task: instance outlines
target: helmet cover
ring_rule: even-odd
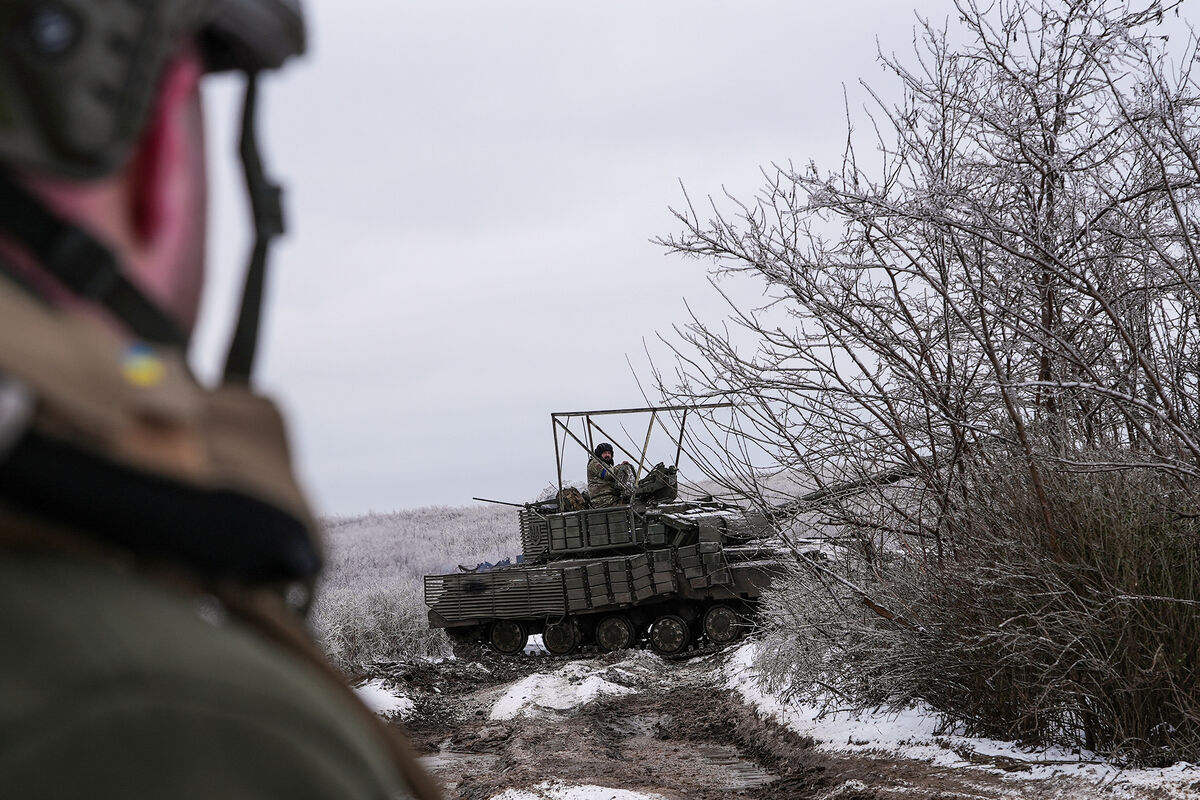
[[[287,58],[305,51],[305,27],[297,0],[0,0],[0,163],[73,179],[90,179],[106,175],[123,165],[145,124],[164,66],[190,36],[201,46],[209,71],[236,69],[252,72],[279,67]]]

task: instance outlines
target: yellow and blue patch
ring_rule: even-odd
[[[149,345],[142,343],[135,343],[128,348],[122,356],[121,369],[123,376],[133,385],[145,388],[151,387],[161,382],[165,373],[165,365],[162,360]]]

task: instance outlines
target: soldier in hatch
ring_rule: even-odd
[[[277,190],[263,177],[253,134],[255,75],[303,52],[305,25],[295,0],[0,0],[0,481],[0,785],[5,796],[27,798],[277,798],[302,799],[436,797],[438,793],[401,742],[360,703],[323,661],[301,618],[320,565],[312,517],[293,477],[283,425],[274,407],[249,388],[267,241],[281,229]],[[192,378],[184,359],[202,285],[207,181],[199,84],[206,73],[232,69],[248,73],[242,150],[258,239],[223,385],[208,390]]]
[[[614,465],[613,445],[606,443],[598,444],[589,460],[587,472],[588,478],[588,489],[591,506],[597,508],[612,506],[621,503],[626,497],[627,493],[619,479],[618,472],[621,466],[630,467],[629,462],[625,461],[619,466]]]

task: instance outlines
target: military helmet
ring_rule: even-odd
[[[249,382],[256,347],[267,255],[271,240],[284,231],[279,187],[267,177],[259,154],[254,123],[259,71],[276,68],[305,49],[305,27],[298,0],[0,0],[0,209],[0,231],[23,244],[43,268],[78,295],[103,306],[144,341],[187,347],[187,334],[123,275],[111,252],[85,230],[60,217],[11,178],[9,166],[71,179],[84,180],[107,176],[126,162],[145,125],[165,66],[186,40],[199,44],[207,71],[242,70],[247,76],[239,149],[250,199],[255,236],[238,319],[226,359],[225,380]]]
[[[601,443],[595,447],[594,453],[597,458],[600,458],[604,452],[614,453],[614,449],[612,445],[607,443]]]
[[[305,49],[305,28],[298,0],[0,0],[0,163],[73,179],[88,179],[107,175],[124,163],[145,124],[163,67],[186,37],[195,36],[210,72],[237,69],[252,73],[276,67]]]

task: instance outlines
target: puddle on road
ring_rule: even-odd
[[[762,767],[744,755],[736,746],[706,742],[676,740],[672,748],[672,741],[663,742],[658,732],[670,727],[672,714],[640,714],[616,720],[612,728],[624,737],[626,753],[634,754],[665,745],[670,749],[658,757],[677,759],[689,774],[698,769],[705,774],[713,787],[729,791],[744,791],[766,786],[778,780],[779,776]]]
[[[483,771],[490,770],[497,764],[499,758],[496,754],[458,752],[443,748],[438,753],[421,756],[419,760],[422,766],[431,773],[442,774],[449,772],[460,773],[477,770]]]
[[[706,766],[704,772],[711,788],[729,791],[743,791],[763,787],[777,780],[778,776],[743,758],[735,747],[713,744],[694,744],[682,757],[688,760],[693,768],[703,762]],[[494,771],[499,762],[499,756],[494,754],[466,753],[443,749],[437,753],[423,756],[419,759],[424,768],[446,782],[448,790],[453,790],[462,776]]]
[[[714,777],[725,776],[720,788],[733,791],[747,790],[765,786],[777,780],[778,776],[743,757],[736,747],[714,744],[696,744],[693,749],[696,756],[714,766]]]
[[[670,716],[665,714],[637,714],[639,715],[619,718],[612,723],[612,728],[624,738],[628,739],[637,736],[652,736],[655,730],[670,721]]]

